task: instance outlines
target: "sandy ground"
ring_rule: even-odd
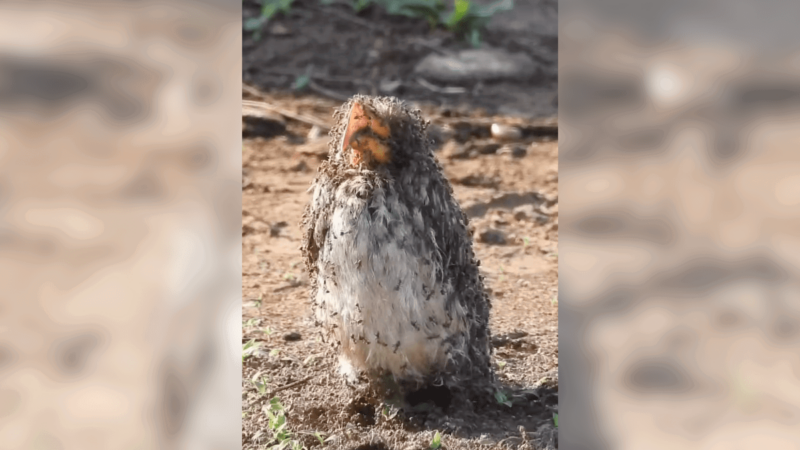
[[[303,209],[310,197],[307,191],[327,150],[327,134],[315,139],[310,125],[291,120],[280,123],[265,121],[248,121],[243,149],[243,345],[253,340],[257,349],[246,358],[243,368],[243,448],[261,448],[275,442],[268,426],[269,399],[277,396],[284,407],[291,436],[311,449],[321,445],[313,433],[320,432],[327,448],[396,449],[428,448],[437,430],[443,434],[443,448],[555,448],[557,444],[553,415],[558,413],[558,340],[557,265],[558,211],[557,194],[558,146],[554,138],[535,131],[532,123],[505,117],[480,117],[479,111],[466,114],[434,107],[422,108],[424,114],[444,136],[437,154],[463,208],[469,213],[476,238],[475,247],[493,304],[491,319],[496,369],[511,405],[499,404],[485,411],[445,411],[435,407],[414,411],[400,411],[372,392],[347,387],[334,371],[335,355],[320,341],[310,318],[309,285],[299,249],[302,231],[299,225]],[[329,121],[337,102],[313,97],[296,97],[286,94],[271,94],[263,99],[273,106]],[[528,131],[521,139],[492,153],[492,140],[481,137],[488,122],[513,123]],[[504,236],[505,244],[490,239],[497,234]],[[447,134],[448,129],[462,132]]]

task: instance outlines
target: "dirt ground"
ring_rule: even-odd
[[[335,95],[289,93],[290,74],[281,79],[265,77],[263,68],[286,70],[303,66],[299,57],[283,66],[266,64],[279,56],[286,48],[271,48],[267,37],[256,43],[246,37],[244,77],[248,86],[244,98],[271,109],[261,118],[246,117],[243,123],[243,345],[253,342],[257,348],[243,361],[243,449],[261,449],[275,443],[267,424],[270,399],[277,396],[284,407],[291,436],[308,448],[321,448],[316,432],[325,440],[325,449],[427,449],[438,431],[442,434],[442,449],[557,448],[558,370],[558,163],[557,124],[553,107],[530,99],[528,104],[510,102],[519,113],[512,116],[497,97],[486,94],[486,89],[456,98],[408,89],[399,96],[420,108],[437,142],[437,155],[475,231],[475,247],[492,301],[491,326],[493,337],[495,367],[507,401],[479,411],[445,410],[425,401],[410,410],[401,410],[368,388],[350,388],[335,372],[335,354],[319,339],[310,317],[309,283],[299,250],[302,233],[299,225],[303,208],[311,196],[307,191],[327,151],[327,132],[311,123],[330,124],[333,109],[342,103]],[[415,59],[426,54],[425,47],[412,47],[410,41],[431,33],[402,30],[389,34],[397,47],[417,48]],[[488,132],[492,123],[516,125],[523,134],[507,143],[495,141]],[[278,22],[289,29],[298,29],[292,20],[310,20],[315,14],[310,7]],[[525,82],[544,92],[548,82],[531,80],[506,87],[509,99],[514,92],[525,92]],[[371,91],[355,82],[342,84],[341,95]],[[514,34],[496,31],[494,39],[508,42]],[[310,37],[295,36],[296,41],[308,43]],[[366,17],[379,16],[380,12],[366,11]],[[335,62],[322,72],[334,73]],[[309,48],[308,55],[320,54]]]

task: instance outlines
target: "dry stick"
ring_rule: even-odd
[[[267,397],[271,397],[275,394],[279,392],[290,388],[295,387],[308,381],[314,377],[316,375],[312,375],[305,378],[295,382],[290,383],[286,385],[279,387],[268,393]]]
[[[441,55],[447,56],[455,54],[454,52],[447,50],[435,45],[428,42],[421,38],[411,39],[410,43],[423,46]]]
[[[245,84],[242,84],[242,90],[252,95],[257,97],[262,98],[265,96],[255,88]]]
[[[291,119],[312,125],[315,125],[326,131],[332,127],[321,120],[314,117],[290,112],[272,105],[264,101],[242,100],[242,105],[248,107],[255,109],[261,109],[276,113]]]
[[[336,100],[343,101],[348,101],[349,97],[327,89],[320,86],[312,81],[309,81],[308,86],[311,90],[320,94],[331,98]]]
[[[384,34],[388,34],[389,30],[366,21],[360,18],[346,14],[334,8],[326,8],[321,11],[328,13],[332,13],[340,18],[351,22],[370,29],[374,31],[379,31]]]
[[[351,78],[353,77],[339,76],[334,76],[319,74],[308,74],[310,79],[321,81],[344,83],[359,84],[364,85],[370,83],[365,81]],[[304,74],[306,72],[293,70],[277,68],[263,68],[258,70],[260,73],[291,76],[296,78]],[[249,86],[247,86],[242,89],[253,95],[258,95],[257,91]]]
[[[439,87],[434,85],[426,80],[422,78],[417,78],[416,81],[422,86],[432,91],[440,93],[449,94],[458,94],[466,92],[466,88],[460,87]]]

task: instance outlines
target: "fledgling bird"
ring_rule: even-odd
[[[303,215],[304,237],[302,249],[311,280],[314,315],[326,338],[339,347],[341,372],[352,381],[359,372],[389,374],[406,386],[444,385],[449,388],[490,390],[495,380],[490,361],[489,303],[474,255],[466,216],[454,198],[452,188],[435,158],[426,133],[427,122],[397,98],[356,96],[349,100],[334,115],[337,123],[330,132],[329,157],[322,165],[310,189],[314,194]]]

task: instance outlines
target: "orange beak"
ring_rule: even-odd
[[[351,162],[355,165],[365,160],[372,159],[379,163],[387,163],[390,157],[389,148],[385,141],[390,136],[390,131],[387,125],[370,111],[359,103],[354,101],[342,145],[342,151],[346,150],[348,146],[354,150]]]

